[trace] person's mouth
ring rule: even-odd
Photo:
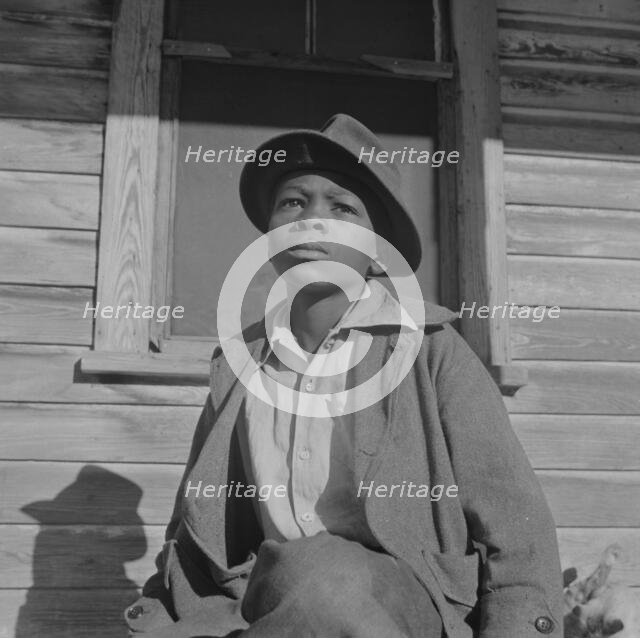
[[[319,242],[306,242],[289,247],[286,252],[291,255],[298,258],[311,260],[316,259],[325,259],[329,253]]]

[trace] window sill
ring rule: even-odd
[[[193,385],[208,385],[210,372],[210,358],[202,358],[190,356],[158,353],[139,354],[114,352],[92,351],[80,358],[79,369],[81,375],[91,377],[111,377],[116,376],[140,378],[155,382],[159,380],[168,383],[183,383]]]
[[[506,365],[490,365],[488,368],[494,380],[499,387],[503,395],[510,396],[515,395],[517,391],[528,383],[528,371],[526,367],[512,364]]]
[[[142,354],[92,351],[80,358],[79,370],[83,376],[94,377],[111,377],[116,376],[145,378],[150,381],[179,382],[197,385],[208,385],[210,373],[210,358],[172,354],[156,353]],[[515,365],[493,365],[488,368],[503,395],[512,396],[529,381],[526,367]]]

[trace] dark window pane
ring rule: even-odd
[[[433,60],[434,56],[433,23],[433,4],[427,0],[353,0],[347,2],[340,0],[317,0],[317,8],[316,51],[318,55],[341,58],[358,58],[363,54],[368,54]]]
[[[243,165],[239,163],[184,163],[187,147],[219,150],[234,147],[255,148],[268,137],[293,128],[317,128],[332,114],[341,111],[355,116],[380,135],[385,146],[393,150],[409,146],[430,151],[435,148],[435,89],[431,84],[412,81],[238,67],[227,67],[194,61],[183,62],[174,234],[173,291],[172,304],[185,306],[184,318],[173,322],[172,331],[174,335],[215,336],[217,300],[222,283],[230,267],[241,252],[258,234],[243,213],[238,194],[238,180]],[[435,218],[435,169],[416,164],[400,165],[403,175],[405,196],[419,228],[425,254],[418,278],[428,299],[437,301],[437,256]],[[264,306],[265,292],[273,277],[268,266],[256,280],[254,294],[246,303],[246,322],[260,318]]]
[[[231,2],[223,0],[179,0],[178,5],[178,20],[177,37],[184,40],[210,42],[236,47],[293,53],[305,53],[305,27],[306,5],[302,0],[237,0]]]

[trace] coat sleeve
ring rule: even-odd
[[[164,548],[155,558],[156,572],[145,583],[142,590],[142,597],[125,610],[125,618],[129,626],[133,630],[157,628],[173,622],[172,617],[174,613],[170,594],[165,586],[164,561],[165,553]],[[181,518],[182,500],[185,482],[198,457],[206,439],[214,423],[214,408],[209,394],[196,426],[187,462],[175,498],[173,512],[165,532],[165,549],[167,542],[173,539]]]
[[[539,638],[544,635],[560,638],[562,634],[562,606],[561,573],[554,522],[538,481],[511,426],[501,394],[484,366],[464,340],[449,324],[434,335],[430,365],[438,399],[438,407],[469,532],[473,541],[484,548],[485,557],[479,593],[480,617],[480,638]]]

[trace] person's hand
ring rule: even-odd
[[[172,627],[175,623],[160,600],[155,598],[142,597],[127,608],[124,613],[124,617],[129,629],[129,636],[135,636],[146,635],[146,632],[165,627]]]

